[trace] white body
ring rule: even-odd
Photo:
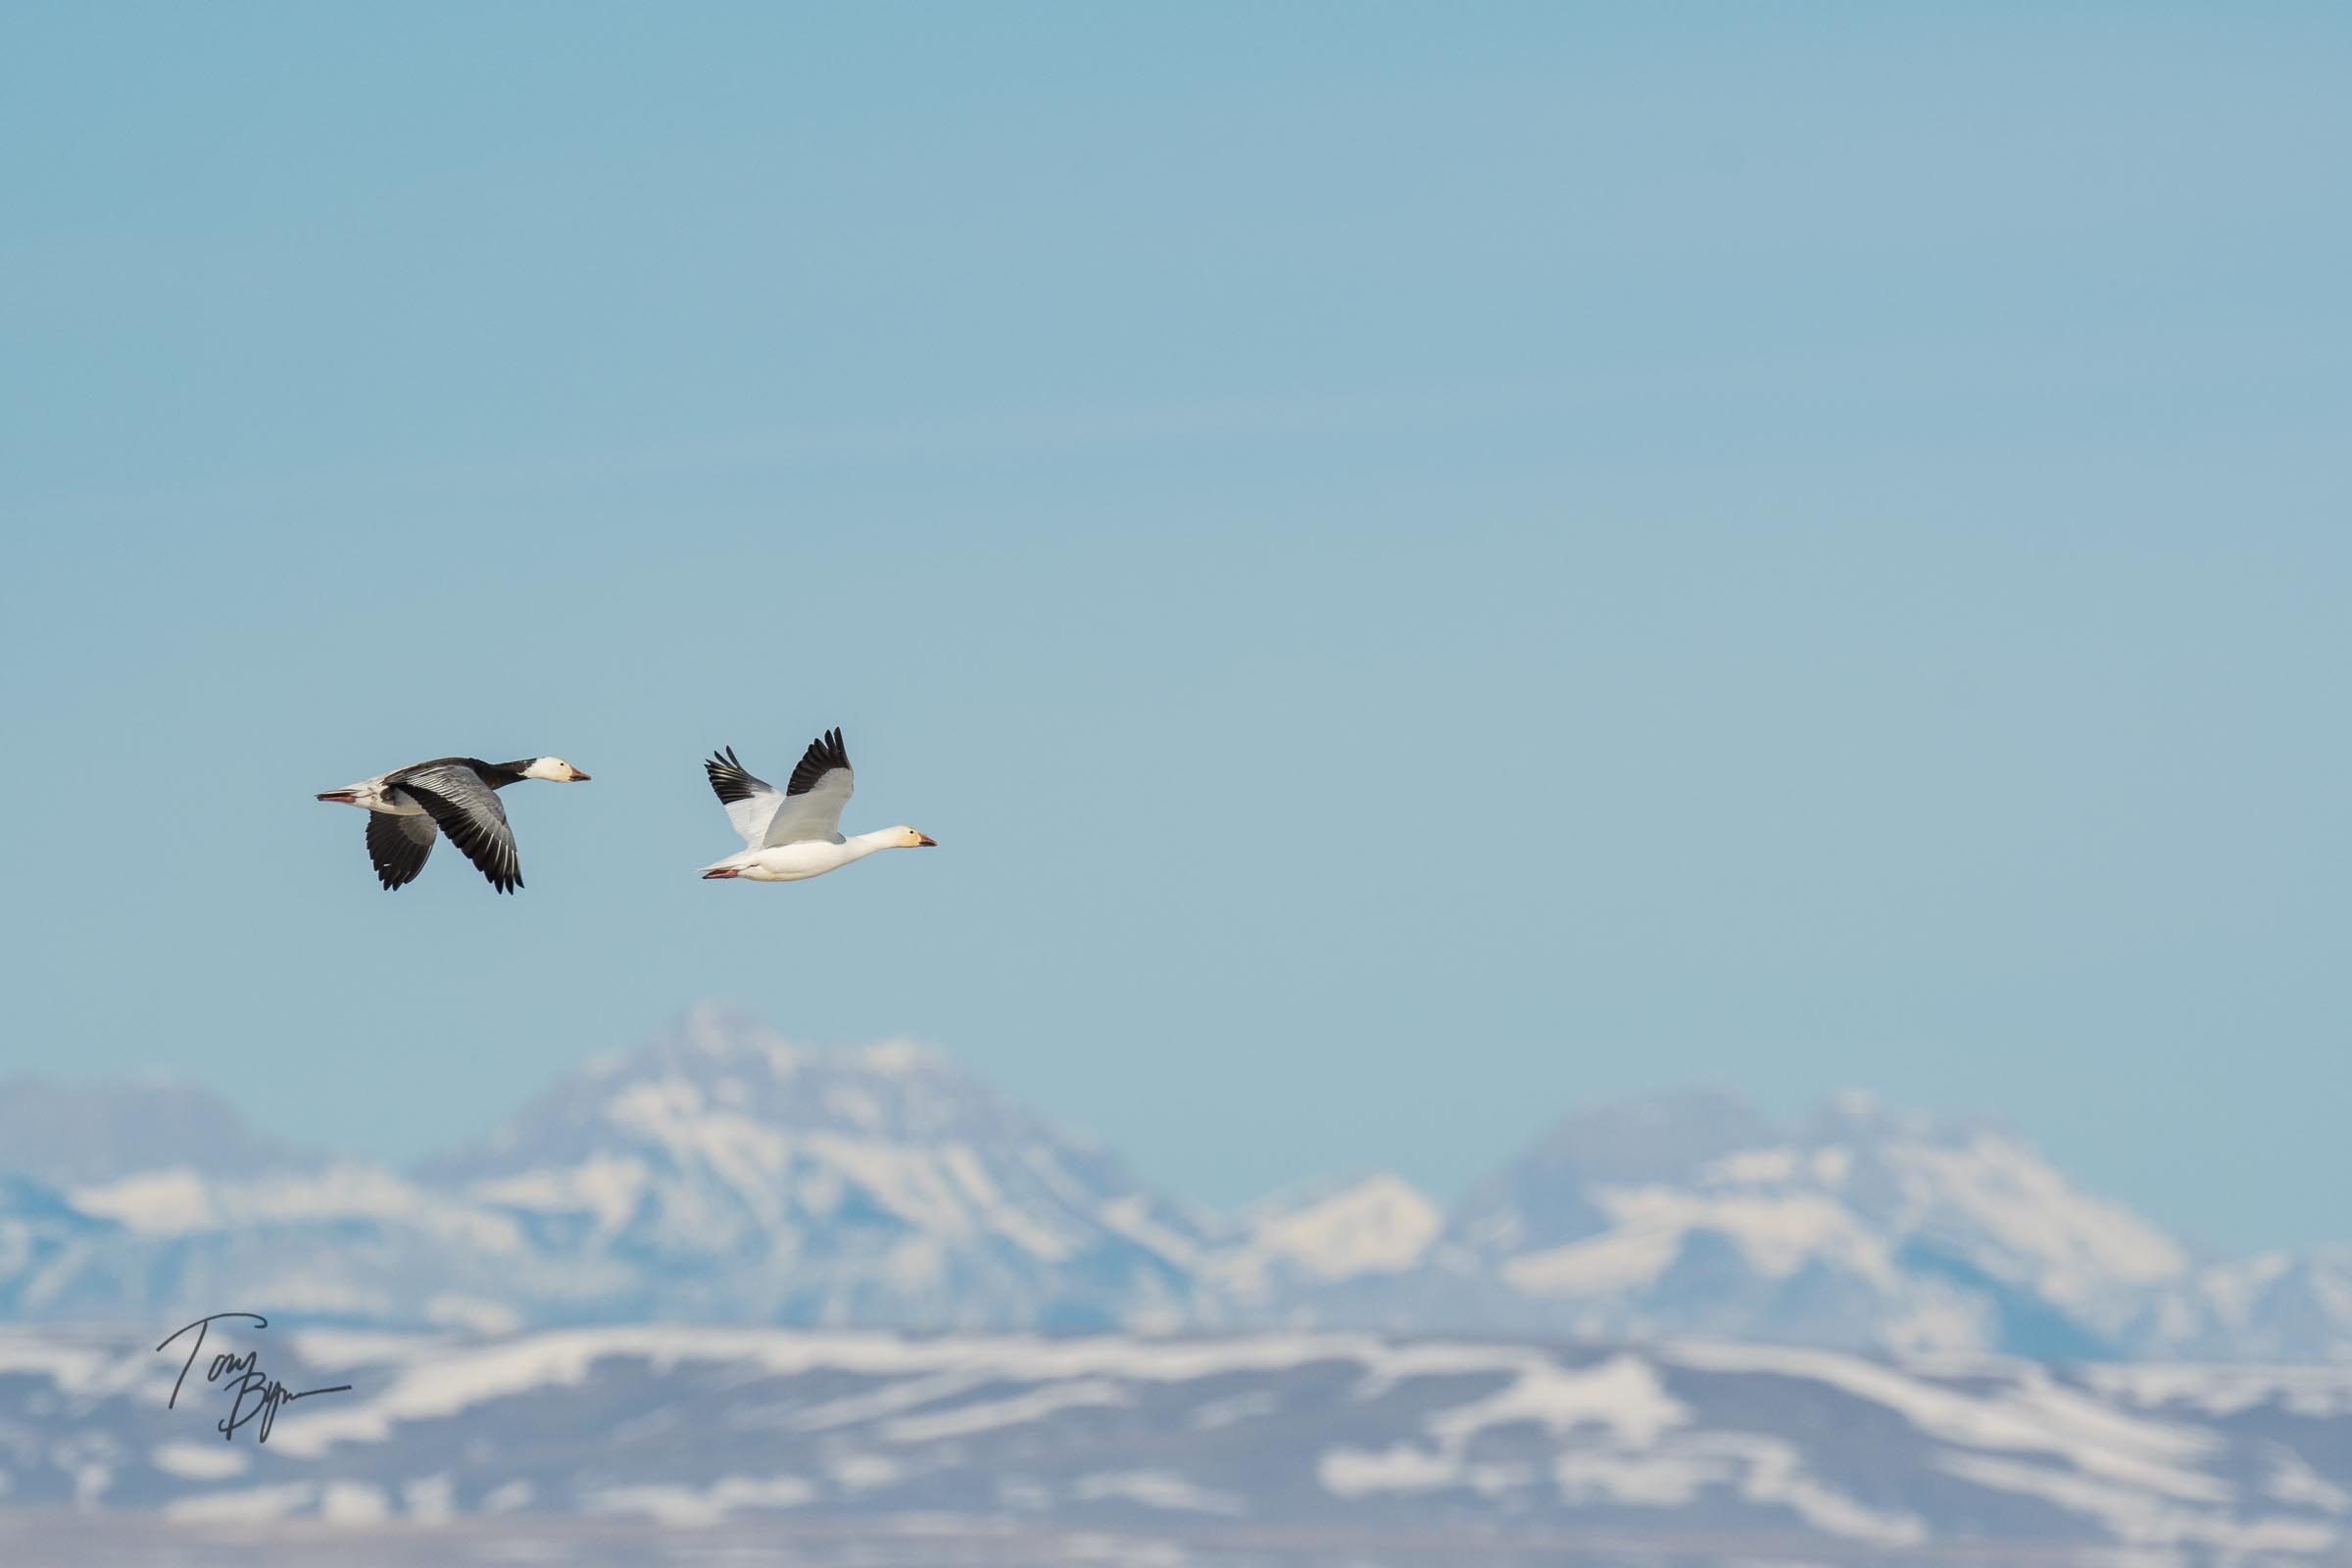
[[[910,847],[906,829],[895,828],[848,837],[803,841],[744,852],[704,868],[705,875],[730,871],[741,879],[775,882],[798,881],[820,875],[883,849]]]

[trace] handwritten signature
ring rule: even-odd
[[[207,1367],[206,1382],[219,1383],[232,1396],[229,1414],[216,1425],[225,1441],[233,1441],[238,1428],[258,1419],[257,1441],[267,1443],[277,1411],[289,1402],[318,1395],[351,1391],[351,1384],[293,1392],[258,1368],[258,1349],[241,1356],[216,1352]],[[256,1329],[268,1327],[268,1319],[255,1313],[225,1312],[201,1318],[167,1337],[155,1349],[160,1352],[191,1330],[196,1334],[166,1407],[175,1407],[177,1396],[202,1348],[211,1324],[224,1318],[249,1318]]]

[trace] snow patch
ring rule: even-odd
[[[429,1299],[424,1310],[427,1320],[437,1325],[462,1329],[485,1336],[511,1335],[522,1326],[521,1314],[501,1303],[452,1293],[444,1293]]]
[[[2219,1441],[2210,1433],[2121,1413],[2055,1380],[2045,1369],[2022,1364],[2014,1380],[1982,1394],[1940,1385],[1890,1366],[1829,1352],[1774,1347],[1678,1344],[1663,1349],[1663,1358],[1698,1371],[1763,1373],[1813,1382],[1893,1410],[1928,1438],[1967,1447],[2060,1454],[2083,1473],[2129,1484],[2142,1492],[2198,1501],[2222,1501],[2230,1491],[2219,1479],[2185,1467],[2213,1453]]]
[[[308,1510],[316,1501],[319,1489],[316,1482],[299,1482],[213,1493],[172,1500],[162,1510],[167,1519],[186,1522],[249,1524],[278,1521]]]
[[[135,1174],[110,1182],[74,1188],[66,1195],[74,1207],[86,1214],[112,1220],[141,1235],[172,1236],[212,1229],[220,1222],[212,1200],[211,1186],[193,1169],[175,1168]]]
[[[1240,1498],[1199,1486],[1177,1473],[1164,1471],[1143,1470],[1081,1475],[1071,1486],[1071,1494],[1084,1501],[1117,1497],[1161,1510],[1199,1512],[1238,1517],[1248,1511]]]
[[[227,1479],[244,1473],[252,1464],[251,1455],[242,1448],[223,1443],[181,1443],[163,1444],[153,1450],[150,1457],[155,1468],[183,1479],[204,1480]]]
[[[1259,1224],[1252,1239],[1252,1251],[1293,1262],[1314,1276],[1327,1281],[1399,1272],[1419,1262],[1444,1230],[1444,1213],[1437,1204],[1400,1178],[1384,1174],[1368,1179],[1330,1196],[1275,1215]]]
[[[588,1490],[580,1494],[580,1505],[590,1513],[640,1513],[670,1529],[706,1528],[722,1522],[732,1513],[748,1510],[792,1508],[815,1500],[817,1488],[806,1478],[788,1475],[762,1479],[729,1476],[702,1489],[676,1485],[636,1485]]]
[[[1603,1296],[1649,1286],[1670,1266],[1681,1250],[1682,1234],[1670,1228],[1645,1231],[1615,1232],[1554,1249],[1522,1254],[1504,1261],[1500,1270],[1511,1287],[1531,1296],[1558,1298]]]
[[[908,1444],[932,1441],[1031,1422],[1063,1409],[1088,1406],[1115,1406],[1131,1402],[1131,1396],[1117,1384],[1097,1378],[1051,1385],[999,1400],[975,1402],[929,1415],[902,1417],[882,1425],[878,1434],[884,1441]]]
[[[2337,1543],[2338,1533],[2323,1522],[2280,1518],[2243,1519],[2173,1506],[2139,1489],[2079,1474],[1987,1455],[1955,1453],[1938,1456],[1936,1463],[1948,1473],[1985,1488],[2034,1496],[2098,1521],[2116,1539],[2136,1545],[2174,1546],[2200,1545],[2228,1552],[2321,1553]]]

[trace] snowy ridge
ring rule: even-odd
[[[2002,1359],[1898,1363],[1811,1349],[1691,1342],[1583,1348],[1297,1332],[1200,1338],[946,1336],[624,1326],[487,1339],[297,1332],[236,1340],[295,1382],[350,1381],[353,1394],[286,1410],[268,1446],[200,1442],[206,1409],[162,1410],[174,1368],[145,1341],[20,1328],[0,1332],[0,1407],[65,1412],[47,1432],[0,1431],[0,1473],[13,1503],[156,1511],[185,1526],[309,1518],[358,1531],[523,1512],[635,1519],[688,1530],[758,1518],[854,1537],[856,1522],[923,1515],[947,1533],[1015,1517],[1031,1528],[1141,1532],[1179,1544],[1228,1528],[1466,1531],[1491,1544],[1572,1530],[1627,1541],[1712,1540],[1840,1561],[1998,1561],[2006,1551],[2054,1562],[2277,1563],[2334,1561],[2352,1539],[2352,1388],[2338,1370],[2154,1366],[2067,1372]]]

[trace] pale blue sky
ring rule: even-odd
[[[911,1034],[1209,1202],[1325,1172],[1391,1164],[1448,1198],[1570,1107],[1662,1086],[1733,1083],[1787,1110],[1840,1085],[2009,1120],[2083,1178],[2223,1247],[2348,1238],[2347,840],[2352,21],[2339,8],[1387,6],[373,7],[14,6],[0,21],[0,460],[13,540],[0,589],[9,746],[0,902],[10,1015],[0,1073],[174,1072],[218,1086],[267,1129],[397,1159],[479,1133],[556,1074],[718,995],[815,1044]],[[595,783],[511,790],[528,889],[501,900],[448,852],[398,897],[369,878],[356,815],[312,793],[440,752],[569,757]],[[944,845],[795,888],[703,884],[692,871],[733,844],[696,761],[722,742],[773,776],[831,723],[860,767],[851,829],[912,821]]]

